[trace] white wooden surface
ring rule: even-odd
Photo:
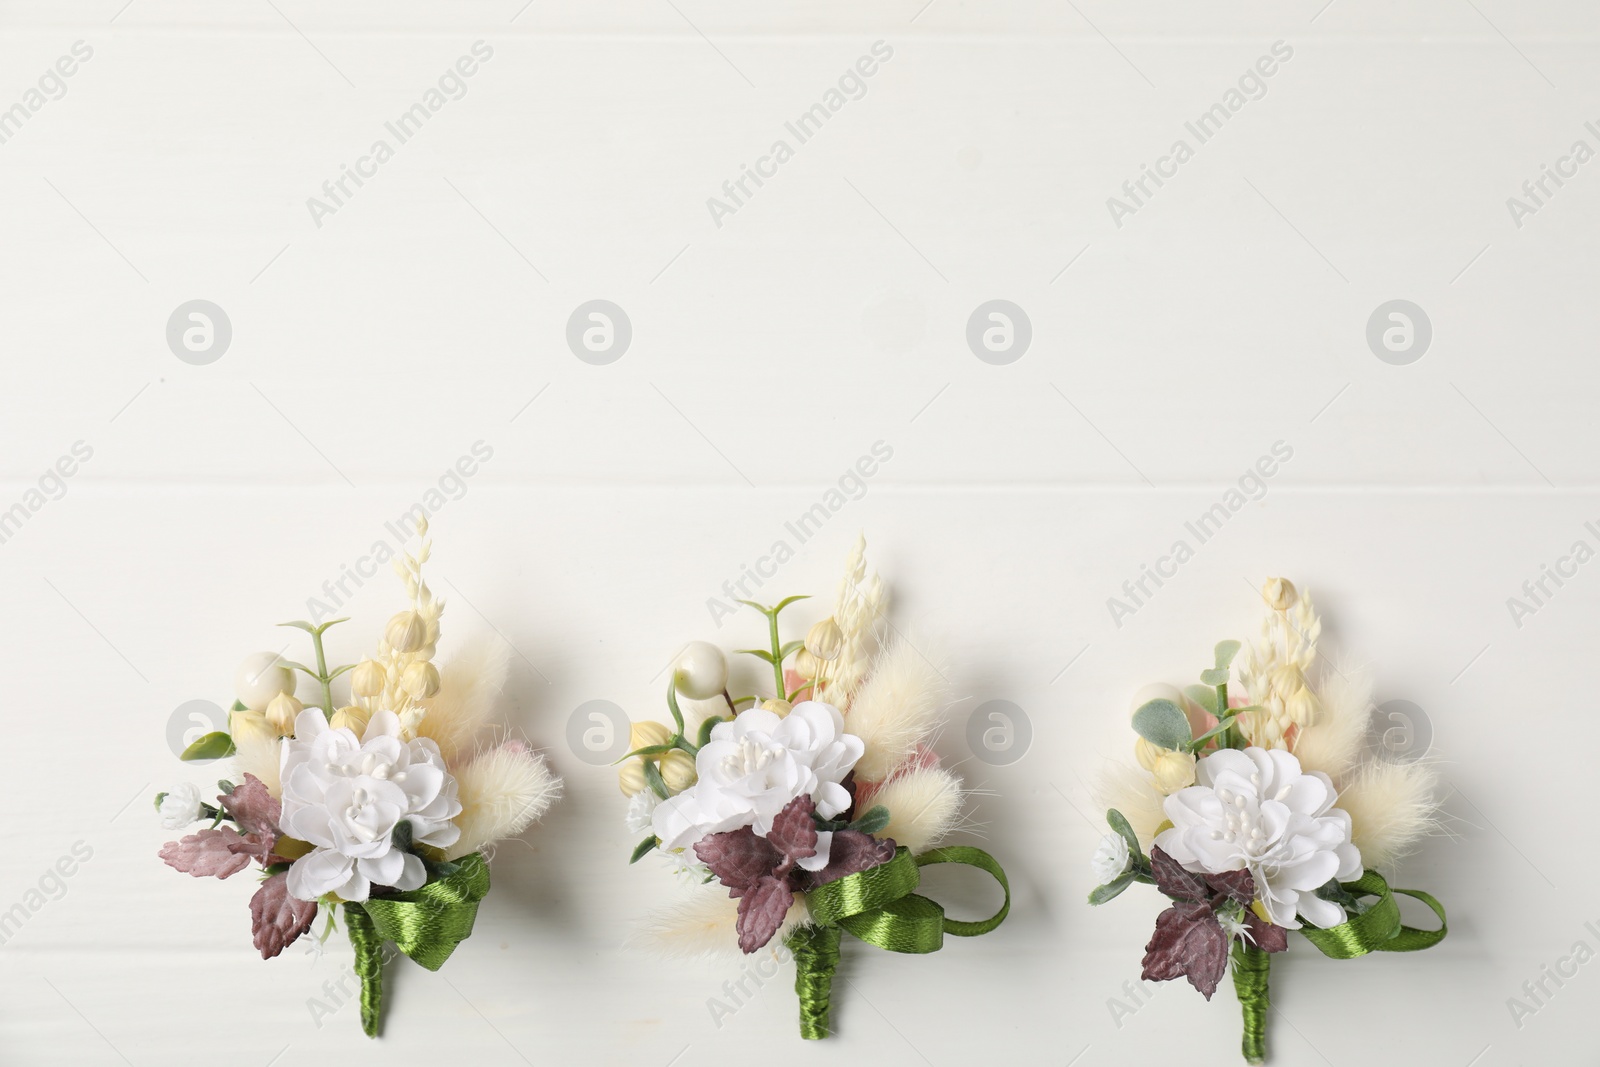
[[[0,9],[0,111],[82,40],[94,55],[0,147],[1,511],[22,503],[27,518],[0,546],[6,725],[0,909],[23,903],[29,920],[0,947],[0,1061],[9,1064],[533,1063],[860,1062],[1125,1064],[1184,1048],[1196,1063],[1236,1063],[1237,1007],[1167,985],[1130,1017],[1114,1017],[1159,904],[1146,892],[1091,914],[1086,858],[1098,833],[1087,784],[1107,758],[1126,759],[1126,700],[1146,681],[1185,681],[1215,640],[1254,628],[1260,578],[1286,573],[1318,593],[1341,661],[1376,665],[1379,697],[1420,705],[1452,788],[1450,830],[1407,865],[1399,882],[1433,889],[1451,907],[1451,938],[1429,953],[1335,964],[1301,946],[1274,970],[1274,1063],[1571,1064],[1591,1045],[1600,964],[1584,964],[1518,1025],[1506,1003],[1582,943],[1600,950],[1590,792],[1599,728],[1591,704],[1600,564],[1586,564],[1519,628],[1505,603],[1599,521],[1593,241],[1600,162],[1586,165],[1518,228],[1505,201],[1582,138],[1596,148],[1596,14],[1578,2],[1189,4],[738,4],[696,0],[611,5],[35,2]],[[1013,878],[1013,917],[996,933],[917,960],[852,951],[832,1043],[799,1042],[787,969],[719,1026],[708,1007],[741,963],[668,964],[625,951],[622,937],[671,880],[629,867],[614,778],[566,748],[567,717],[592,698],[659,716],[659,671],[684,639],[754,640],[748,618],[714,626],[704,605],[880,440],[893,455],[760,592],[828,592],[855,531],[866,529],[903,621],[949,642],[964,696],[939,747],[982,790],[973,819]],[[227,700],[233,665],[360,557],[478,441],[493,451],[433,519],[448,640],[496,630],[518,649],[505,710],[568,779],[568,797],[540,829],[500,851],[477,931],[439,975],[396,967],[386,1040],[363,1038],[353,1007],[317,1022],[308,1003],[346,972],[347,950],[261,962],[248,945],[247,879],[201,885],[164,868],[149,795],[174,781],[212,778],[173,759],[163,730],[185,700]],[[1294,457],[1145,607],[1116,627],[1105,604],[1279,440]],[[305,205],[480,40],[494,52],[451,100],[320,228]],[[1293,57],[1119,229],[1105,204],[1281,40]],[[894,51],[852,99],[719,228],[705,205],[880,40]],[[634,340],[615,364],[585,365],[563,340],[572,309],[599,297],[627,310]],[[1367,317],[1392,298],[1424,307],[1435,336],[1420,362],[1390,366],[1366,347]],[[963,336],[973,308],[997,298],[1027,310],[1033,345],[1009,366],[981,363]],[[1033,727],[1032,748],[1006,767],[972,758],[966,717],[990,699],[1015,701]],[[226,309],[234,339],[210,366],[180,362],[164,340],[172,310],[197,297]],[[357,590],[339,652],[357,656],[395,603],[383,579]],[[78,442],[92,454],[69,479],[28,492]],[[972,915],[991,897],[953,876],[938,891]]]

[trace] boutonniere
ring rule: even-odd
[[[224,880],[255,865],[260,884],[249,902],[254,946],[268,960],[311,931],[320,912],[325,918],[322,942],[335,930],[340,916],[355,953],[364,1032],[377,1037],[382,1009],[382,969],[386,942],[430,970],[437,970],[471,932],[478,906],[490,887],[485,851],[494,841],[518,834],[542,815],[561,790],[542,757],[515,740],[483,747],[478,743],[507,670],[504,649],[465,653],[439,667],[433,663],[444,603],[434,598],[421,573],[431,549],[425,521],[418,523],[419,548],[393,559],[411,602],[389,620],[374,655],[348,666],[329,667],[324,635],[341,620],[284,623],[307,633],[315,666],[292,662],[271,651],[251,656],[240,666],[228,729],[200,736],[181,754],[184,760],[232,759],[236,774],[219,782],[214,805],[192,784],[183,784],[155,797],[161,821],[171,831],[209,824],[161,848],[160,858],[181,873]],[[307,676],[315,703],[307,707],[296,696],[298,675]],[[335,704],[335,682],[347,675],[349,703]]]
[[[1288,950],[1292,932],[1332,959],[1352,959],[1374,951],[1413,951],[1432,947],[1446,936],[1444,908],[1428,893],[1392,888],[1383,874],[1436,825],[1436,773],[1426,761],[1401,762],[1376,757],[1365,746],[1370,706],[1370,683],[1326,666],[1316,649],[1322,626],[1309,596],[1284,579],[1270,579],[1263,594],[1269,608],[1258,643],[1221,642],[1198,684],[1149,693],[1132,714],[1135,755],[1143,773],[1128,769],[1111,785],[1110,829],[1092,859],[1098,885],[1089,902],[1103,905],[1135,882],[1153,885],[1168,901],[1144,952],[1142,978],[1150,982],[1184,978],[1209,1000],[1230,966],[1244,1021],[1243,1054],[1249,1064],[1265,1063],[1270,955]],[[1421,930],[1402,925],[1396,893],[1418,898],[1439,917],[1437,930]]]
[[[890,951],[922,954],[940,949],[945,935],[974,936],[997,928],[1009,909],[1009,890],[1000,864],[980,848],[939,845],[960,816],[966,799],[961,780],[944,768],[930,746],[950,697],[944,670],[904,637],[884,634],[885,589],[879,577],[867,574],[864,541],[857,541],[830,616],[811,626],[803,639],[784,640],[782,613],[804,597],[789,597],[771,606],[743,601],[763,619],[764,646],[738,650],[759,663],[755,695],[731,696],[723,651],[703,641],[687,645],[675,665],[665,698],[670,722],[637,722],[632,725],[632,752],[621,761],[619,775],[630,831],[647,834],[634,850],[633,862],[657,851],[695,887],[684,903],[656,914],[641,931],[641,940],[661,952],[693,955],[736,945],[745,955],[784,947],[794,958],[802,1037],[815,1040],[829,1036],[832,981],[846,936]],[[918,890],[921,867],[939,863],[971,864],[995,877],[1006,901],[988,920],[958,922]],[[691,726],[679,698],[695,701],[706,713]]]

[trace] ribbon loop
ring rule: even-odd
[[[1378,900],[1365,911],[1336,926],[1325,928],[1302,927],[1301,934],[1324,954],[1334,959],[1352,959],[1374,951],[1417,951],[1431,947],[1443,940],[1448,932],[1444,907],[1433,896],[1421,891],[1392,889],[1382,875],[1368,870],[1360,880],[1342,885],[1346,891],[1357,896],[1374,896]],[[1403,925],[1394,893],[1406,895],[1422,901],[1438,916],[1441,926],[1436,930],[1422,930]]]
[[[412,891],[368,899],[360,903],[347,902],[344,907],[347,933],[356,954],[355,968],[362,981],[361,1007],[364,1031],[371,1037],[377,1037],[382,1007],[382,944],[391,940],[401,952],[429,970],[437,971],[453,952],[457,945],[471,934],[479,903],[489,891],[489,870],[481,854],[474,853],[458,860],[458,869],[450,875]]]

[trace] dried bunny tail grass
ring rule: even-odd
[[[416,728],[417,736],[431,738],[436,742],[447,765],[453,765],[457,759],[468,753],[479,731],[492,720],[492,703],[504,686],[509,666],[510,648],[502,639],[487,635],[480,635],[469,640],[442,668],[440,691],[426,703],[426,710]]]
[[[1352,840],[1360,852],[1364,866],[1382,871],[1392,871],[1396,863],[1414,850],[1420,839],[1439,829],[1438,794],[1439,772],[1429,761],[1397,762],[1378,760],[1359,766],[1344,784],[1337,802],[1338,807],[1349,813],[1353,823]]]
[[[873,665],[870,675],[854,698],[846,719],[847,729],[864,741],[864,753],[855,766],[856,778],[872,783],[886,778],[913,753],[914,748],[940,725],[942,713],[952,697],[949,685],[941,668],[942,654],[931,659],[904,637],[897,634]]]
[[[1163,806],[1164,798],[1156,789],[1148,773],[1126,764],[1109,762],[1097,779],[1091,794],[1102,809],[1116,809],[1126,818],[1143,846],[1148,851],[1161,824],[1167,820]]]
[[[1368,670],[1331,670],[1319,686],[1320,711],[1313,726],[1300,728],[1294,742],[1293,752],[1305,770],[1325,773],[1338,782],[1354,765],[1362,752],[1371,718],[1373,677]]]
[[[461,830],[461,837],[446,853],[446,859],[455,859],[479,850],[491,842],[516,835],[541,816],[561,793],[561,782],[549,770],[542,756],[529,750],[520,742],[509,742],[483,753],[455,772],[462,811],[455,821]]]
[[[917,855],[935,846],[957,824],[964,798],[961,779],[941,768],[922,767],[896,775],[882,785],[870,798],[870,806],[882,805],[888,809],[891,821],[876,836],[891,839]]]
[[[282,738],[240,730],[233,738],[236,749],[234,758],[240,774],[249,773],[259,779],[274,797],[281,797],[280,773],[282,746]]]
[[[738,901],[728,896],[720,886],[712,885],[695,890],[675,903],[654,910],[637,926],[627,940],[628,946],[668,958],[687,959],[724,956],[740,957],[736,927]],[[794,928],[805,923],[809,918],[803,899],[798,896],[768,948],[775,949]]]

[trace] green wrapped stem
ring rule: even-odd
[[[370,917],[360,903],[345,903],[344,911],[347,934],[355,955],[354,970],[361,981],[360,1003],[363,1031],[370,1037],[378,1037],[382,1002],[382,938],[377,932]]]
[[[831,984],[840,958],[841,928],[833,925],[806,925],[796,929],[788,935],[785,942],[794,958],[796,966],[795,988],[799,1002],[800,1032],[805,1040],[818,1040],[830,1036]]]
[[[1246,1062],[1254,1066],[1266,1062],[1266,1042],[1265,1038],[1266,1018],[1269,1007],[1268,981],[1270,958],[1267,952],[1243,940],[1235,941],[1232,951],[1234,985],[1243,1016],[1242,1052]]]

